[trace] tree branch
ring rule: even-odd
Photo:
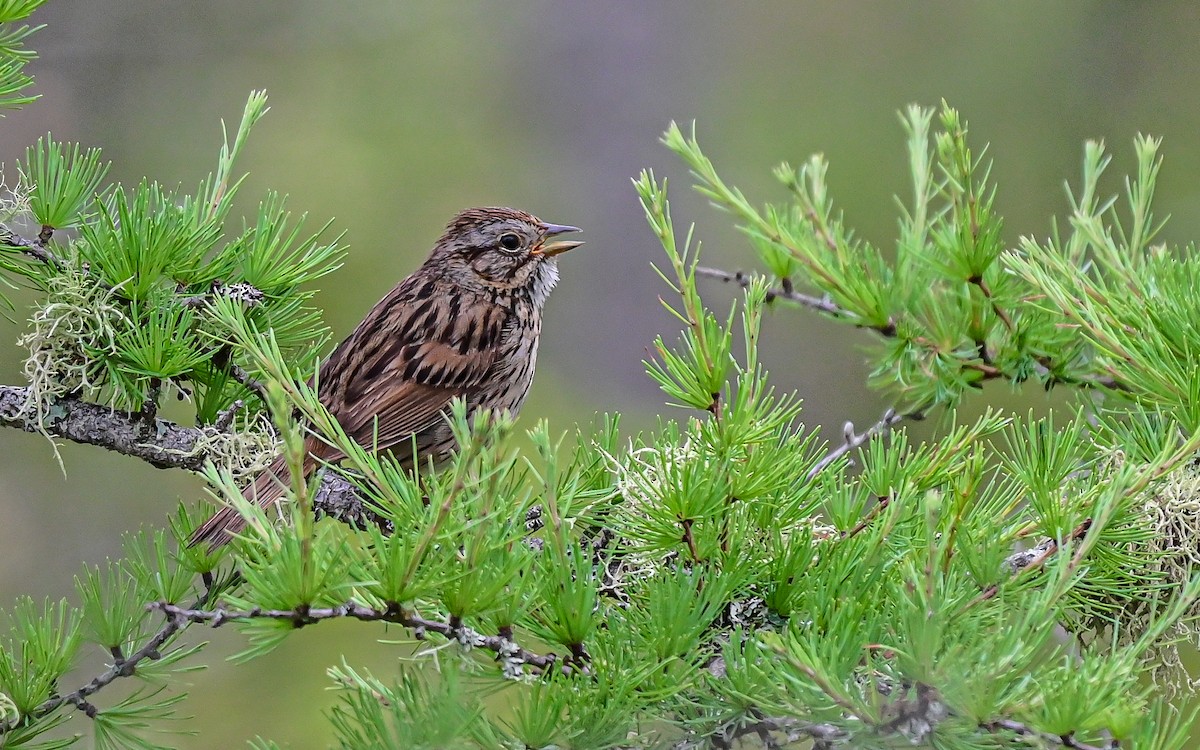
[[[828,466],[850,451],[866,443],[874,437],[887,432],[906,417],[889,408],[879,421],[861,433],[856,433],[853,422],[847,421],[843,429],[843,444],[831,450],[809,471],[808,480],[812,479]]]
[[[857,316],[833,302],[828,296],[818,297],[798,292],[791,288],[789,283],[782,286],[769,289],[767,293],[767,300],[781,298],[838,318],[855,319]],[[733,283],[745,288],[749,286],[755,276],[740,271],[730,272],[711,267],[697,266],[694,270],[698,275],[719,280],[728,283]]]
[[[119,411],[103,405],[67,397],[53,401],[46,410],[47,418],[40,426],[26,419],[23,411],[29,395],[27,387],[0,385],[0,427],[10,427],[30,432],[40,432],[77,443],[97,446],[142,460],[158,468],[176,468],[194,472],[200,470],[209,458],[204,446],[208,435],[201,428],[189,427],[158,418],[148,419],[142,414]],[[314,497],[314,510],[340,521],[361,528],[369,524],[389,529],[389,522],[372,511],[349,481],[334,471],[326,471],[320,488]]]
[[[853,322],[857,327],[872,330],[886,339],[896,339],[900,333],[894,320],[884,325],[863,323],[857,314],[837,304],[827,295],[819,297],[795,291],[787,278],[779,286],[768,289],[767,300],[782,298],[835,318]],[[1036,369],[1047,381],[1047,385],[1057,382],[1081,388],[1097,388],[1128,391],[1130,387],[1109,376],[1061,376],[1053,374],[1053,364],[1047,357],[1040,357]],[[1016,375],[993,365],[985,347],[979,342],[980,361],[972,361],[954,353],[954,358],[959,360],[963,369],[979,372],[983,381],[1001,378],[1014,379]],[[735,284],[746,289],[756,276],[741,271],[731,272],[711,267],[698,266],[694,269],[697,275]],[[969,283],[975,284],[990,302],[995,312],[1010,333],[1016,330],[1012,317],[996,304],[989,287],[981,280],[971,279]],[[937,344],[922,336],[916,336],[909,339],[912,343],[936,355],[943,351]]]
[[[139,664],[146,659],[157,660],[161,657],[160,649],[174,636],[189,625],[186,619],[172,618],[167,621],[143,646],[127,658],[114,658],[113,664],[106,670],[78,689],[65,695],[52,698],[43,703],[32,712],[33,717],[40,718],[54,711],[65,703],[71,704],[91,718],[95,718],[99,710],[86,699],[117,679],[134,675]],[[12,727],[0,726],[0,735]]]
[[[725,726],[709,737],[694,737],[672,744],[672,750],[698,750],[702,748],[716,748],[720,750],[731,750],[736,747],[741,747],[740,739],[755,735],[765,748],[780,748],[808,739],[814,741],[814,749],[847,740],[848,733],[836,725],[812,723],[790,718],[762,716],[752,710],[748,716]]]
[[[1118,746],[1114,742],[1110,742],[1103,746],[1095,745],[1083,742],[1075,738],[1073,734],[1059,735],[1039,731],[1021,722],[1008,719],[1000,719],[981,725],[985,729],[993,733],[1010,732],[1022,736],[1034,738],[1046,743],[1076,750],[1109,750]]]
[[[59,269],[64,267],[62,262],[46,246],[53,234],[53,228],[48,226],[42,226],[38,238],[33,240],[20,236],[8,227],[0,224],[0,242],[11,247],[19,248],[25,254],[41,262]]]
[[[522,648],[511,638],[499,635],[486,636],[463,625],[424,618],[398,605],[391,605],[386,609],[375,609],[350,601],[340,606],[328,608],[299,608],[291,610],[268,610],[256,608],[244,611],[188,609],[165,602],[158,602],[148,605],[148,609],[160,611],[171,620],[180,618],[192,622],[203,622],[215,628],[231,621],[261,619],[290,621],[297,628],[336,618],[350,618],[362,621],[380,621],[398,624],[412,630],[416,639],[423,639],[430,631],[468,646],[482,648],[495,652],[506,676],[519,677],[523,672],[522,666],[528,665],[541,672],[553,667],[558,657],[553,653],[537,654]]]
[[[692,737],[674,744],[671,750],[697,750],[710,747],[726,750],[743,746],[737,743],[743,738],[756,736],[765,748],[781,748],[805,739],[813,740],[815,748],[830,748],[847,740],[848,732],[832,723],[811,723],[792,718],[763,716],[751,708],[749,715],[724,727],[709,737]],[[1050,745],[1076,750],[1115,750],[1118,746],[1113,740],[1099,746],[1077,739],[1074,734],[1057,735],[1038,730],[1022,722],[1011,719],[998,719],[978,725],[980,729],[993,734],[1010,733]],[[910,713],[877,728],[883,735],[900,734],[913,742],[913,737],[901,729],[905,722],[922,716]],[[929,729],[947,716],[939,712],[944,711],[944,705],[934,699],[935,706],[925,710],[936,714],[932,723],[926,723]]]
[[[397,606],[377,610],[350,601],[337,607],[316,609],[227,611],[202,609],[203,601],[191,609],[160,601],[147,607],[163,614],[166,620],[144,645],[125,658],[116,653],[110,667],[73,692],[51,698],[30,713],[35,717],[45,716],[69,703],[92,718],[99,710],[87,699],[119,678],[134,675],[140,662],[161,658],[160,649],[191,623],[204,623],[216,627],[230,621],[267,618],[288,621],[299,627],[338,617],[395,623],[410,629],[419,640],[431,632],[472,647],[494,651],[506,676],[517,677],[530,668],[542,673],[562,662],[554,653],[540,654],[525,650],[507,634],[485,635],[458,623],[427,619]],[[205,431],[136,413],[117,411],[103,405],[67,398],[50,403],[42,430],[54,436],[80,443],[95,445],[141,459],[159,468],[199,469],[207,458],[203,450]],[[845,739],[844,731],[831,724],[815,724],[784,718],[750,716],[705,740],[689,739],[675,747],[732,747],[739,738],[756,736],[769,748],[782,736],[790,741],[807,736],[823,747]],[[341,521],[360,526],[371,522],[387,528],[387,522],[366,508],[349,479],[328,470],[314,499],[314,508]],[[847,422],[843,444],[830,451],[809,474],[813,476],[845,454],[898,424],[904,417],[889,409],[878,422],[859,434]],[[990,732],[1011,732],[1075,750],[1106,750],[1068,736],[1049,735],[1015,721],[1000,718],[979,727]],[[36,432],[40,430],[22,416],[29,389],[16,386],[0,386],[0,425]],[[1006,561],[1014,575],[1041,567],[1058,549],[1053,540],[1046,540],[1033,549],[1014,554]],[[1085,522],[1069,536],[1077,539],[1088,530]],[[980,602],[995,595],[997,588],[980,593]],[[0,736],[14,728],[11,724],[0,723]]]
[[[1009,580],[1013,580],[1027,571],[1036,571],[1042,568],[1050,557],[1059,550],[1059,544],[1052,538],[1046,537],[1035,547],[1010,554],[1002,564],[1010,571],[1011,576]],[[994,597],[999,593],[1000,583],[988,585],[980,594],[965,605],[963,610]],[[1092,519],[1089,518],[1080,523],[1067,537],[1067,541],[1075,541],[1085,536],[1092,526]]]
[[[230,363],[230,376],[236,381],[244,386],[256,395],[265,406],[268,402],[266,388],[262,382],[254,378],[242,367],[235,363]]]
[[[29,398],[29,388],[0,384],[0,426],[17,428],[30,432],[41,432],[76,443],[94,445],[143,460],[158,468],[180,468],[196,472],[202,467],[207,456],[197,448],[204,433],[199,429],[186,427],[161,419],[146,420],[141,414],[118,411],[103,405],[72,398],[57,399],[47,406],[45,423],[38,425],[26,419],[24,410]]]

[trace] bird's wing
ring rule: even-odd
[[[442,412],[454,397],[472,392],[487,376],[497,358],[501,335],[507,315],[503,307],[485,300],[467,301],[432,282],[417,283],[410,277],[382,300],[322,367],[320,387],[322,398],[349,436],[364,447],[397,448],[409,442],[413,435],[435,426],[442,418]]]

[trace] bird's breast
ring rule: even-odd
[[[486,379],[479,401],[480,405],[516,413],[524,403],[533,380],[536,363],[541,324],[540,310],[535,307],[533,300],[525,299],[516,302],[502,329],[493,376]]]

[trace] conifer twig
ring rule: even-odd
[[[267,398],[266,389],[263,383],[252,376],[240,365],[231,362],[229,368],[230,376],[236,381],[244,386],[256,395],[264,405],[267,403]]]
[[[691,739],[681,741],[672,746],[672,750],[692,750],[699,747],[712,747],[724,750],[740,747],[739,741],[743,738],[755,736],[768,748],[783,747],[773,737],[779,734],[788,745],[808,739],[818,743],[813,747],[821,747],[821,743],[833,743],[847,739],[847,732],[834,724],[806,722],[791,718],[760,716],[753,710],[750,717],[723,728],[701,742]]]
[[[837,304],[827,295],[819,297],[795,291],[788,279],[784,279],[779,286],[768,289],[766,300],[782,298],[838,319],[855,321],[858,317],[855,313]],[[1035,369],[1051,383],[1057,382],[1082,388],[1103,388],[1128,391],[1129,387],[1111,376],[1088,376],[1068,377],[1053,375],[1053,364],[1047,357],[1039,357]],[[962,368],[980,373],[982,381],[1016,377],[1013,373],[995,366],[985,346],[980,342],[979,361],[965,360],[959,355],[953,355],[961,361]],[[694,269],[697,275],[735,284],[743,288],[748,288],[756,276],[739,270],[732,272],[712,267],[698,266]],[[1007,312],[997,305],[987,284],[980,279],[977,284],[991,304],[995,312],[1010,333],[1015,332],[1015,323]],[[856,323],[857,327],[872,330],[886,339],[895,339],[901,334],[893,320],[885,325],[875,325]],[[911,338],[912,343],[935,354],[942,350],[937,344],[922,335]]]
[[[1059,543],[1052,538],[1047,537],[1033,548],[1013,553],[1005,559],[1004,565],[1011,573],[1011,580],[1029,571],[1035,571],[1043,567],[1049,558],[1059,550]],[[995,583],[988,586],[965,606],[964,610],[996,596],[1000,589],[1000,584]],[[1067,541],[1075,541],[1083,538],[1092,527],[1092,519],[1089,518],[1080,523],[1067,537]]]
[[[423,639],[427,633],[435,633],[468,646],[488,649],[506,661],[506,667],[515,664],[529,665],[540,672],[553,666],[558,657],[553,653],[540,654],[529,651],[519,646],[509,637],[498,635],[486,636],[464,625],[425,618],[408,609],[399,606],[377,609],[349,601],[336,607],[322,608],[303,607],[290,610],[276,610],[255,608],[243,611],[216,609],[185,608],[166,602],[151,603],[148,608],[162,613],[170,619],[181,618],[191,622],[205,623],[215,628],[228,622],[267,619],[291,622],[297,628],[330,619],[349,618],[364,621],[379,621],[397,624],[412,630],[416,638]]]
[[[90,718],[95,718],[98,712],[98,708],[87,699],[117,679],[134,675],[138,664],[147,659],[156,660],[162,657],[160,649],[166,642],[189,624],[186,619],[172,618],[167,621],[143,646],[126,658],[115,658],[112,665],[81,687],[67,694],[56,696],[47,700],[31,711],[28,717],[37,718],[44,717],[67,703],[73,705]],[[15,727],[8,724],[0,723],[0,737]]]
[[[808,472],[808,480],[812,479],[828,466],[850,451],[864,444],[873,438],[888,431],[904,419],[904,415],[899,414],[893,409],[889,408],[877,423],[860,433],[856,433],[853,422],[848,421],[844,424],[843,433],[843,443],[830,451]]]
[[[118,679],[135,675],[138,665],[145,660],[157,660],[162,658],[161,648],[172,638],[190,625],[188,618],[172,616],[139,648],[126,658],[118,647],[113,649],[113,663],[104,671],[79,688],[64,695],[56,695],[45,701],[29,713],[29,717],[40,718],[50,714],[65,704],[71,704],[90,718],[95,718],[100,710],[87,699]],[[198,607],[204,606],[213,595],[212,580],[210,576],[205,578],[205,591],[194,604]],[[15,724],[0,722],[0,737],[14,728]]]
[[[53,228],[45,226],[42,227],[37,239],[32,240],[19,235],[5,225],[0,225],[0,243],[20,249],[25,254],[41,262],[59,269],[63,268],[63,264],[60,260],[46,245],[53,233]]]
[[[1000,719],[981,725],[983,728],[994,733],[1002,731],[1011,732],[1018,735],[1037,738],[1041,741],[1073,750],[1109,750],[1115,747],[1115,743],[1111,743],[1101,746],[1083,742],[1075,738],[1073,734],[1059,735],[1039,731],[1019,721],[1008,719]]]
[[[828,296],[817,297],[796,291],[786,282],[780,286],[768,289],[766,298],[768,302],[776,297],[797,303],[809,308],[835,317],[851,319],[855,317],[851,312],[833,302]],[[734,283],[744,288],[748,288],[755,276],[741,271],[731,272],[712,267],[698,266],[694,269],[697,275],[716,279],[728,283]]]

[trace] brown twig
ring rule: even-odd
[[[858,327],[874,331],[884,338],[893,339],[899,337],[899,330],[894,320],[890,320],[885,324],[873,324],[862,321],[857,314],[837,304],[828,296],[818,297],[797,292],[791,286],[790,281],[784,280],[780,287],[768,289],[767,299],[780,298],[795,302],[814,310],[825,313],[835,318],[851,321]],[[734,283],[744,288],[749,286],[755,277],[742,271],[732,272],[710,267],[697,266],[695,270],[698,275],[720,280],[727,283]],[[1004,371],[990,365],[987,361],[972,362],[956,356],[962,363],[962,368],[980,371],[986,380],[1008,376]],[[941,347],[921,335],[910,338],[911,342],[936,354],[941,352]],[[998,309],[998,314],[1004,318],[1008,316]]]
[[[840,539],[846,539],[851,538],[866,529],[877,516],[889,507],[891,500],[890,496],[880,497],[877,503],[868,513],[864,515],[856,525],[848,531],[841,532]]]
[[[969,282],[975,285],[988,301],[998,318],[1002,321],[1006,328],[1011,333],[1015,333],[1016,327],[1013,321],[1006,311],[998,305],[989,286],[982,276],[970,278]]]
[[[65,266],[58,257],[46,245],[52,237],[54,229],[43,225],[37,239],[32,240],[21,236],[12,231],[9,227],[0,224],[0,243],[20,249],[23,253],[41,262],[60,270]]]
[[[768,289],[767,300],[779,298],[788,300],[835,318],[853,322],[857,327],[872,330],[884,338],[893,339],[899,337],[899,330],[894,320],[882,325],[861,322],[858,315],[834,302],[828,295],[820,297],[805,294],[795,291],[789,279],[783,279],[779,286]],[[953,355],[963,369],[980,373],[982,381],[1003,378],[1015,378],[1013,374],[995,366],[982,343],[978,342],[979,362],[971,361],[957,355]],[[738,285],[744,288],[749,286],[756,277],[742,271],[731,272],[711,267],[697,266],[695,271],[698,275]],[[1103,388],[1128,391],[1128,387],[1113,377],[1089,377],[1067,378],[1054,377],[1057,382],[1083,388]],[[989,301],[995,313],[1011,333],[1016,331],[1015,323],[1009,313],[996,304],[990,288],[982,279],[972,279],[968,281],[977,286]],[[927,338],[919,335],[908,338],[912,343],[935,354],[942,354],[942,348]],[[1039,367],[1044,375],[1049,375],[1052,371],[1051,363],[1042,358],[1039,362]]]
[[[109,668],[78,689],[66,695],[50,699],[39,706],[31,714],[36,717],[45,716],[58,708],[65,703],[69,703],[84,713],[90,718],[95,718],[99,710],[86,699],[117,679],[134,675],[137,667],[144,660],[158,660],[161,656],[160,649],[174,636],[187,626],[187,621],[168,620],[141,648],[125,659],[115,659]]]
[[[1046,538],[1033,548],[1014,553],[1004,560],[1004,566],[1011,571],[1011,580],[1029,571],[1036,571],[1043,567],[1048,559],[1058,551],[1059,545],[1055,539]],[[997,595],[1001,584],[991,584],[982,591],[963,608],[964,610],[990,599]],[[1085,519],[1067,536],[1067,541],[1072,541],[1080,539],[1091,529],[1092,519]]]
[[[805,722],[797,719],[764,716],[751,709],[749,716],[730,722],[709,737],[684,740],[672,746],[673,750],[693,750],[699,747],[712,747],[718,750],[731,750],[739,745],[740,738],[756,736],[766,748],[783,747],[807,739],[814,741],[816,747],[845,740],[848,736],[847,732],[834,724]],[[777,743],[773,735],[781,735],[785,743]]]
[[[213,422],[213,426],[224,433],[230,431],[237,413],[245,407],[245,402],[241,399],[236,399],[227,408],[220,411]]]
[[[1073,734],[1057,735],[1037,730],[1021,722],[1008,719],[999,719],[981,725],[981,728],[994,733],[1002,732],[1011,732],[1018,735],[1036,738],[1042,741],[1074,750],[1111,750],[1116,747],[1116,742],[1110,742],[1103,746],[1083,742],[1075,738]]]
[[[267,395],[265,385],[260,381],[251,376],[244,368],[235,363],[231,362],[229,368],[230,376],[236,381],[244,386],[256,395],[264,405],[267,404]]]
[[[828,296],[818,297],[795,291],[786,280],[781,286],[768,289],[767,294],[768,301],[778,297],[838,318],[855,319],[857,316],[833,302]],[[755,277],[742,271],[730,272],[711,267],[697,266],[694,270],[698,275],[736,284],[744,288],[749,287]]]
[[[906,417],[889,408],[879,421],[861,433],[856,433],[853,422],[847,421],[843,428],[843,443],[830,451],[808,472],[808,480],[812,479],[823,470],[850,451],[864,444],[873,438],[888,431]]]
[[[768,717],[751,708],[745,717],[731,722],[707,737],[695,736],[675,743],[671,750],[695,750],[706,747],[728,750],[741,746],[738,741],[751,736],[757,737],[765,748],[781,748],[806,739],[814,741],[814,748],[832,748],[853,738],[847,730],[832,723],[812,723],[785,717]],[[936,724],[950,715],[943,703],[927,690],[919,691],[918,699],[900,707],[899,717],[874,728],[881,735],[900,734],[915,744],[915,739],[919,736],[914,729],[926,735],[935,728]],[[1058,735],[1038,730],[1022,722],[1011,719],[997,719],[979,724],[979,729],[994,734],[1011,733],[1070,750],[1115,750],[1119,746],[1113,740],[1101,746],[1079,740],[1073,733]]]
[[[682,539],[686,544],[693,562],[701,562],[698,550],[695,541],[692,528],[694,522],[693,519],[682,519],[683,535]]]
[[[302,627],[330,619],[349,618],[364,621],[379,621],[397,624],[412,630],[416,638],[421,639],[428,633],[435,633],[468,646],[487,649],[496,653],[498,659],[503,660],[506,675],[523,665],[527,665],[541,672],[553,666],[558,658],[554,653],[540,654],[531,652],[521,647],[510,638],[500,635],[486,636],[460,624],[424,618],[412,611],[398,605],[392,605],[384,609],[376,609],[349,601],[342,605],[326,608],[300,608],[289,610],[252,609],[243,611],[185,608],[165,602],[158,602],[148,605],[148,609],[162,612],[169,620],[182,619],[190,622],[205,623],[215,628],[232,621],[244,621],[256,619],[270,619],[290,622],[296,627]]]
[[[1058,375],[1053,372],[1053,362],[1047,357],[1041,356],[1036,358],[1036,370],[1046,379],[1048,385],[1057,382],[1081,388],[1099,388],[1127,392],[1131,390],[1127,384],[1121,382],[1112,376],[1097,376],[1093,377],[1083,376],[1070,376]]]

